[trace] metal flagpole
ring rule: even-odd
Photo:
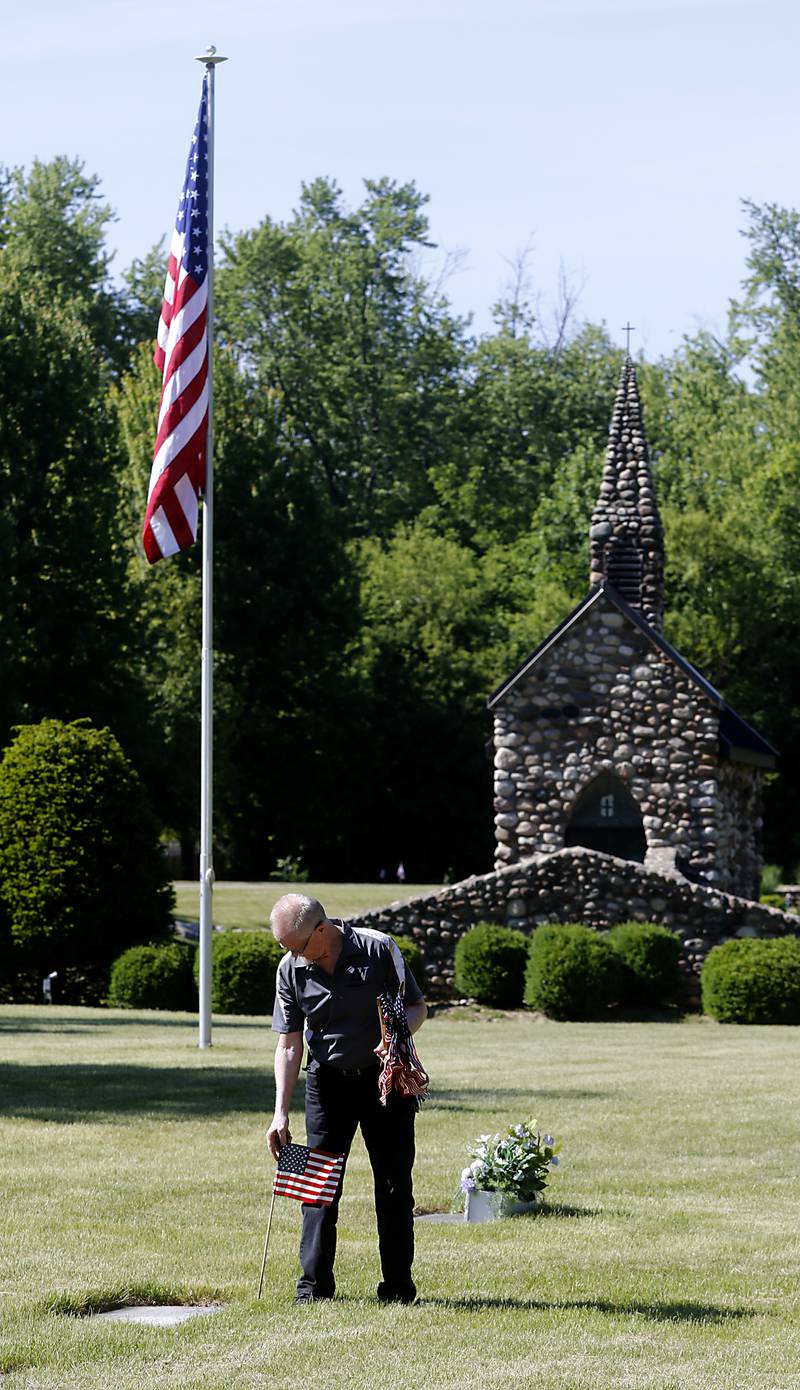
[[[226,61],[211,44],[205,53],[195,59],[205,65],[207,76],[208,223],[207,323],[208,381],[208,435],[205,489],[203,495],[202,556],[202,662],[201,685],[201,828],[199,885],[200,907],[199,952],[199,1048],[208,1048],[212,1045],[211,1028],[211,952],[213,885],[214,881],[212,829],[213,819],[212,779],[213,775],[213,430],[214,253],[213,230],[214,168],[214,82],[216,64]]]

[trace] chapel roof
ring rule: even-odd
[[[527,676],[544,657],[557,646],[577,622],[604,598],[611,602],[651,643],[679,667],[720,712],[719,739],[723,755],[736,761],[749,763],[767,768],[774,768],[778,755],[777,750],[737,713],[725,700],[721,693],[684,657],[667,640],[659,630],[649,623],[639,610],[626,602],[610,583],[604,581],[594,587],[589,593],[500,686],[488,697],[487,704],[489,710],[500,704],[523,677]]]

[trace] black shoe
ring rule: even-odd
[[[301,1290],[296,1293],[294,1300],[294,1304],[304,1304],[319,1301],[328,1301],[333,1295],[324,1295],[319,1293],[315,1293],[309,1290]]]
[[[413,1282],[399,1285],[390,1285],[382,1282],[378,1285],[377,1292],[378,1301],[382,1303],[397,1303],[408,1305],[415,1301],[417,1292]]]

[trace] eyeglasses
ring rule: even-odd
[[[307,937],[302,947],[291,949],[290,953],[295,959],[299,956],[304,956],[305,951],[313,935],[326,919],[322,918],[312,928]]]

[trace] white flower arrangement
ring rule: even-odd
[[[504,1133],[482,1134],[468,1153],[473,1161],[461,1173],[460,1189],[463,1194],[478,1190],[508,1193],[521,1203],[533,1201],[546,1187],[551,1169],[559,1165],[559,1147],[551,1134],[540,1135],[535,1120],[510,1125]]]

